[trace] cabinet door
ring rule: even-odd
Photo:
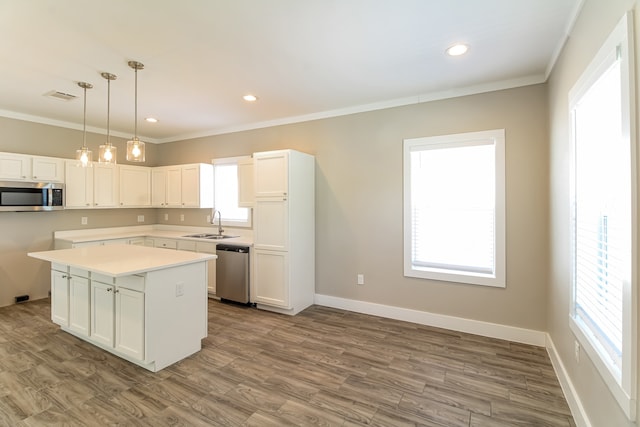
[[[78,162],[68,161],[65,164],[65,173],[66,177],[65,186],[65,207],[70,208],[89,208],[93,206],[93,172],[91,167],[81,167]]]
[[[199,197],[200,195],[200,182],[199,165],[188,165],[182,167],[182,181],[181,185],[182,201],[182,207],[199,207],[200,203]]]
[[[216,259],[212,259],[207,262],[208,288],[208,293],[216,294]],[[207,242],[196,242],[196,251],[201,253],[216,254],[216,244]]]
[[[256,248],[274,250],[288,250],[289,229],[288,222],[288,201],[286,197],[278,197],[274,198],[256,198],[255,202],[254,225],[254,244]]]
[[[165,207],[167,203],[167,170],[159,168],[153,168],[151,174],[151,202],[152,206],[157,207]]]
[[[0,179],[7,180],[12,180],[23,181],[30,180],[31,176],[30,166],[31,164],[31,159],[29,156],[9,153],[0,153]]]
[[[119,198],[121,207],[144,207],[151,206],[151,169],[147,167],[135,166],[119,165]]]
[[[89,279],[84,277],[71,276],[69,280],[69,328],[74,331],[85,336],[89,336],[90,330],[90,286]]]
[[[166,199],[166,205],[170,207],[180,207],[182,204],[182,180],[181,169],[178,165],[177,167],[171,167],[167,169]]]
[[[64,160],[62,159],[46,157],[33,157],[32,162],[32,179],[40,181],[64,182],[65,171]]]
[[[283,308],[290,308],[288,275],[288,253],[284,252],[256,250],[254,252],[254,267],[255,269],[254,286],[256,294],[255,298],[255,302]]]
[[[111,347],[114,345],[114,319],[115,307],[114,286],[98,282],[91,281],[91,326],[90,335],[91,339],[104,345]]]
[[[124,288],[118,288],[116,295],[116,350],[139,360],[144,360],[144,318],[145,314],[144,301],[144,293]]]
[[[254,156],[254,171],[255,197],[282,196],[286,196],[288,192],[288,152],[268,152],[266,153],[256,153]]]
[[[116,207],[118,202],[118,178],[116,165],[110,164],[103,164],[95,163],[93,167],[94,171],[94,206],[99,208]]]
[[[254,167],[253,158],[247,158],[238,160],[237,167],[238,191],[238,207],[253,207],[254,203]]]
[[[51,272],[51,318],[53,322],[62,326],[68,326],[69,322],[69,282],[67,273],[53,270]]]

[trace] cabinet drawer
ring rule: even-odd
[[[144,276],[133,275],[131,276],[125,276],[116,278],[116,286],[133,290],[141,292],[144,292],[145,288],[145,280]]]
[[[154,240],[154,247],[161,248],[177,249],[177,242],[176,240],[157,238],[155,239]]]
[[[179,240],[177,243],[177,249],[180,250],[196,252],[196,242],[194,241]]]
[[[51,269],[57,271],[65,273],[68,273],[68,266],[64,264],[54,263],[51,264]]]
[[[86,270],[75,267],[69,267],[69,271],[70,275],[78,277],[89,278],[89,272]]]
[[[111,276],[104,275],[99,273],[91,272],[91,277],[92,281],[103,283],[109,285],[113,285],[115,281],[115,278]]]

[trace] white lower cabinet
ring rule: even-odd
[[[91,286],[91,332],[90,336],[92,340],[108,347],[113,347],[115,336],[114,332],[115,322],[114,324],[115,303],[114,294],[115,286],[109,284],[92,281]]]
[[[284,252],[261,250],[254,250],[254,262],[255,274],[254,276],[255,302],[287,309],[291,308],[289,293],[289,280],[288,253]]]
[[[117,351],[139,360],[144,360],[144,324],[145,302],[144,293],[139,291],[118,287],[115,291],[115,326],[116,330],[115,339],[115,347]]]
[[[97,343],[110,348],[114,348],[117,352],[138,360],[144,360],[145,356],[144,351],[144,321],[145,311],[143,291],[120,286],[116,278],[116,284],[104,283],[113,280],[112,278],[105,278],[91,281],[91,339]],[[144,289],[144,278],[140,276],[127,276],[127,279],[131,278],[136,287]]]
[[[69,323],[69,281],[68,266],[59,266],[53,263],[51,273],[51,318],[54,323],[66,327]]]
[[[90,297],[91,291],[88,271],[84,270],[71,269],[69,277],[69,328],[75,332],[84,336],[90,336]]]
[[[216,254],[216,243],[206,242],[199,242],[183,240],[177,240],[177,249],[186,251],[212,254]],[[207,277],[208,293],[215,295],[216,293],[216,260],[212,259],[207,262]]]

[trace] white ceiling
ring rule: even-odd
[[[82,89],[77,86],[78,80],[94,84],[94,88],[87,91],[87,129],[104,133],[107,114],[107,81],[99,75],[105,71],[118,75],[111,85],[111,133],[128,138],[134,133],[134,72],[126,63],[132,59],[143,63],[145,68],[138,72],[138,134],[149,142],[163,142],[407,104],[446,97],[544,82],[583,0],[106,0],[0,0],[0,116],[10,117],[82,129]],[[444,55],[445,49],[456,42],[469,43],[469,54],[455,58]],[[63,101],[43,95],[54,90],[79,96],[71,101]],[[241,99],[248,92],[260,97],[253,105]],[[141,120],[149,115],[161,120],[151,125]]]

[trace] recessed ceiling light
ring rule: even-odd
[[[151,123],[157,123],[158,121],[158,119],[151,117],[147,117],[149,118],[145,118],[145,121]]]
[[[258,99],[255,95],[249,94],[243,96],[243,99],[248,102],[254,102]]]
[[[469,47],[468,45],[462,43],[458,43],[446,49],[446,53],[450,56],[459,56],[464,54],[468,51]]]

